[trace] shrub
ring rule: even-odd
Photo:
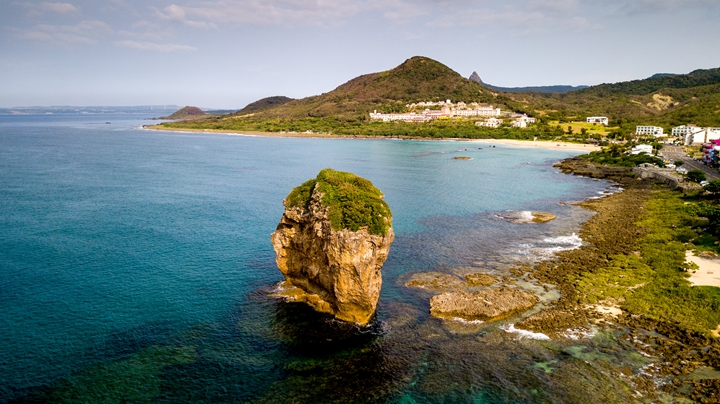
[[[285,203],[287,207],[298,207],[306,210],[309,206],[314,192],[319,192],[323,195],[321,201],[322,205],[328,208],[328,215],[331,225],[334,230],[348,229],[352,231],[357,231],[363,227],[367,227],[370,234],[385,235],[390,227],[392,215],[388,205],[383,199],[383,194],[368,180],[351,173],[338,171],[328,168],[320,171],[316,178],[307,181],[292,190],[286,198]]]
[[[687,174],[687,179],[694,182],[700,182],[706,180],[706,176],[704,172],[700,170],[689,170]]]
[[[709,182],[704,188],[704,190],[710,193],[715,194],[719,193],[720,191],[720,180],[714,180]]]

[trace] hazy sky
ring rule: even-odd
[[[69,0],[65,2],[0,0],[0,107],[39,105],[122,105],[173,104],[236,109],[265,96],[282,95],[298,98],[326,92],[358,75],[391,69],[416,54],[436,59],[468,78],[475,69],[485,82],[501,86],[568,84],[594,84],[644,78],[658,72],[686,73],[696,69],[720,67],[720,0],[327,0]]]

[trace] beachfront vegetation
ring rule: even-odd
[[[710,181],[707,185],[703,187],[704,190],[709,193],[715,195],[720,194],[720,180],[712,180],[714,181]]]
[[[320,171],[317,177],[308,181],[293,189],[286,199],[286,206],[290,208],[297,207],[307,210],[310,206],[314,191],[323,194],[321,201],[323,206],[328,208],[328,215],[331,225],[334,230],[348,229],[352,231],[357,231],[363,227],[367,227],[370,234],[385,235],[391,226],[392,215],[389,207],[383,199],[383,194],[368,180],[351,173],[338,171],[327,168]]]
[[[611,145],[608,147],[604,148],[600,151],[595,151],[580,157],[597,164],[622,167],[634,167],[643,164],[654,164],[663,167],[665,166],[663,160],[657,157],[643,153],[633,155],[625,154],[625,149],[619,145]]]
[[[528,129],[505,127],[495,129],[477,126],[470,120],[438,120],[426,123],[388,122],[370,121],[362,119],[348,120],[331,117],[317,118],[290,118],[258,119],[250,117],[249,118],[219,119],[203,122],[174,122],[162,124],[165,128],[204,129],[227,131],[267,132],[280,133],[286,132],[297,133],[331,134],[337,136],[366,136],[395,138],[399,137],[418,138],[512,139],[531,140],[536,137],[540,140],[557,140],[584,143],[589,137],[575,136],[566,136],[562,129],[545,125],[538,125]]]
[[[706,176],[704,172],[700,170],[694,169],[696,170],[691,170],[687,172],[687,179],[690,181],[696,182],[698,183],[706,180]]]
[[[642,219],[638,224],[645,234],[639,240],[636,253],[625,255],[620,254],[611,256],[607,265],[594,271],[584,273],[577,282],[581,302],[596,303],[609,300],[616,302],[631,314],[640,314],[657,320],[676,322],[686,328],[706,332],[716,329],[720,321],[720,288],[704,286],[692,286],[687,279],[690,266],[685,261],[686,250],[695,248],[695,241],[704,244],[706,249],[717,250],[717,239],[703,231],[707,226],[696,227],[700,223],[707,225],[707,221],[700,220],[700,216],[718,213],[715,220],[720,219],[720,209],[710,212],[707,205],[699,204],[695,197],[683,197],[679,192],[663,190],[653,192],[645,207]]]

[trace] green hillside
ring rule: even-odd
[[[684,75],[666,75],[640,80],[611,84],[602,84],[585,89],[564,94],[515,94],[514,99],[535,116],[564,121],[583,120],[588,115],[600,115],[610,117],[611,123],[642,124],[673,126],[692,123],[702,126],[720,126],[720,68],[715,69],[700,70]]]
[[[237,113],[240,114],[245,114],[256,113],[265,110],[273,108],[287,103],[294,100],[288,97],[282,96],[271,96],[259,100],[249,104],[244,108]]]
[[[434,60],[424,57],[413,57],[392,70],[364,75],[355,78],[327,93],[302,99],[292,101],[278,107],[262,111],[254,116],[261,118],[332,117],[343,120],[366,120],[369,112],[376,110],[390,112],[404,110],[407,103],[450,99],[456,101],[497,103],[510,100],[503,97],[498,97],[478,83],[472,82],[446,66]],[[237,114],[243,115],[242,111]]]
[[[275,132],[284,131],[326,133],[341,135],[451,137],[474,137],[555,138],[562,130],[559,124],[585,120],[587,116],[608,116],[614,131],[624,134],[633,133],[635,124],[659,125],[667,128],[688,123],[704,126],[720,126],[720,69],[697,70],[685,75],[657,75],[647,79],[611,84],[604,84],[566,93],[509,93],[494,91],[464,77],[441,63],[425,57],[413,57],[391,70],[359,76],[327,93],[301,99],[291,100],[285,97],[272,97],[260,100],[233,114],[209,117],[199,120],[162,124],[169,128],[178,128]],[[506,111],[526,113],[540,119],[535,127],[524,130],[489,130],[475,127],[472,122],[462,120],[455,123],[390,123],[370,122],[368,114],[374,110],[382,112],[405,112],[407,103],[446,100],[492,104]]]
[[[666,75],[654,76],[647,79],[611,84],[602,84],[578,91],[576,95],[584,95],[607,96],[615,94],[636,95],[648,95],[664,89],[684,89],[711,85],[720,84],[720,67],[715,69],[697,70],[685,75]]]

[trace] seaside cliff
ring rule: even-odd
[[[285,210],[276,231],[270,237],[276,253],[277,266],[285,278],[282,296],[289,300],[307,303],[317,311],[331,314],[338,319],[363,325],[367,324],[374,315],[379,297],[382,283],[381,268],[389,253],[390,246],[394,238],[391,213],[380,192],[369,181],[350,173],[324,169],[317,176],[294,189],[284,201]]]

